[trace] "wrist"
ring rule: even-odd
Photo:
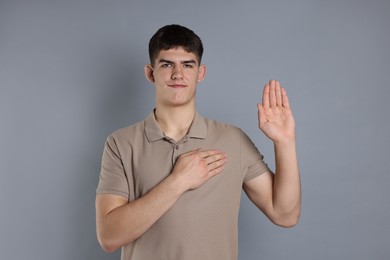
[[[177,195],[180,196],[189,189],[184,185],[184,183],[180,177],[180,174],[176,174],[172,173],[164,180],[167,181],[170,189],[171,190]]]
[[[274,140],[273,142],[275,147],[288,147],[290,146],[295,147],[296,143],[296,142],[295,138],[285,138],[287,139],[278,140]]]

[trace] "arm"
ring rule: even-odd
[[[275,152],[275,161],[276,167],[275,174],[268,172],[253,179],[244,184],[244,189],[251,201],[274,223],[281,226],[288,227],[294,226],[298,222],[301,206],[301,195],[299,171],[298,166],[295,143],[295,123],[286,92],[277,81],[272,81],[264,87],[262,104],[258,105],[259,128],[273,141]]]
[[[220,151],[201,151],[197,150],[186,153],[180,156],[171,174],[148,193],[142,197],[133,201],[128,202],[126,198],[117,195],[103,194],[97,195],[96,200],[96,216],[97,234],[99,242],[104,250],[108,252],[112,252],[122,246],[135,240],[151,227],[177,200],[186,191],[192,189],[196,189],[212,177],[222,172],[226,161],[226,155]]]

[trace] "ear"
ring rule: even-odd
[[[198,82],[199,82],[203,81],[206,75],[206,69],[207,71],[205,64],[204,66],[203,64],[199,66],[198,75]]]
[[[153,74],[154,70],[151,64],[147,64],[146,66],[145,64],[144,70],[145,76],[147,80],[153,83],[155,82],[154,76]]]

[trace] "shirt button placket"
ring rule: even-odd
[[[173,166],[174,165],[178,157],[178,153],[179,153],[180,146],[179,144],[175,144],[173,147],[172,162]]]

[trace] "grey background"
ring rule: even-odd
[[[237,125],[244,129],[264,154],[269,166],[274,167],[272,143],[257,129],[256,104],[260,99],[262,86],[271,78],[276,78],[287,88],[297,123],[298,150],[303,188],[303,206],[300,224],[291,230],[274,227],[243,195],[239,224],[239,259],[389,259],[390,253],[389,159],[389,134],[390,26],[390,1],[185,1],[0,1],[0,259],[118,259],[119,253],[108,255],[101,250],[96,240],[94,201],[102,150],[106,136],[112,131],[143,119],[154,106],[154,89],[143,76],[143,65],[148,62],[147,45],[149,38],[161,25],[177,23],[190,27],[202,37],[205,47],[204,63],[208,66],[208,75],[198,90],[198,106],[201,113],[211,118]]]

